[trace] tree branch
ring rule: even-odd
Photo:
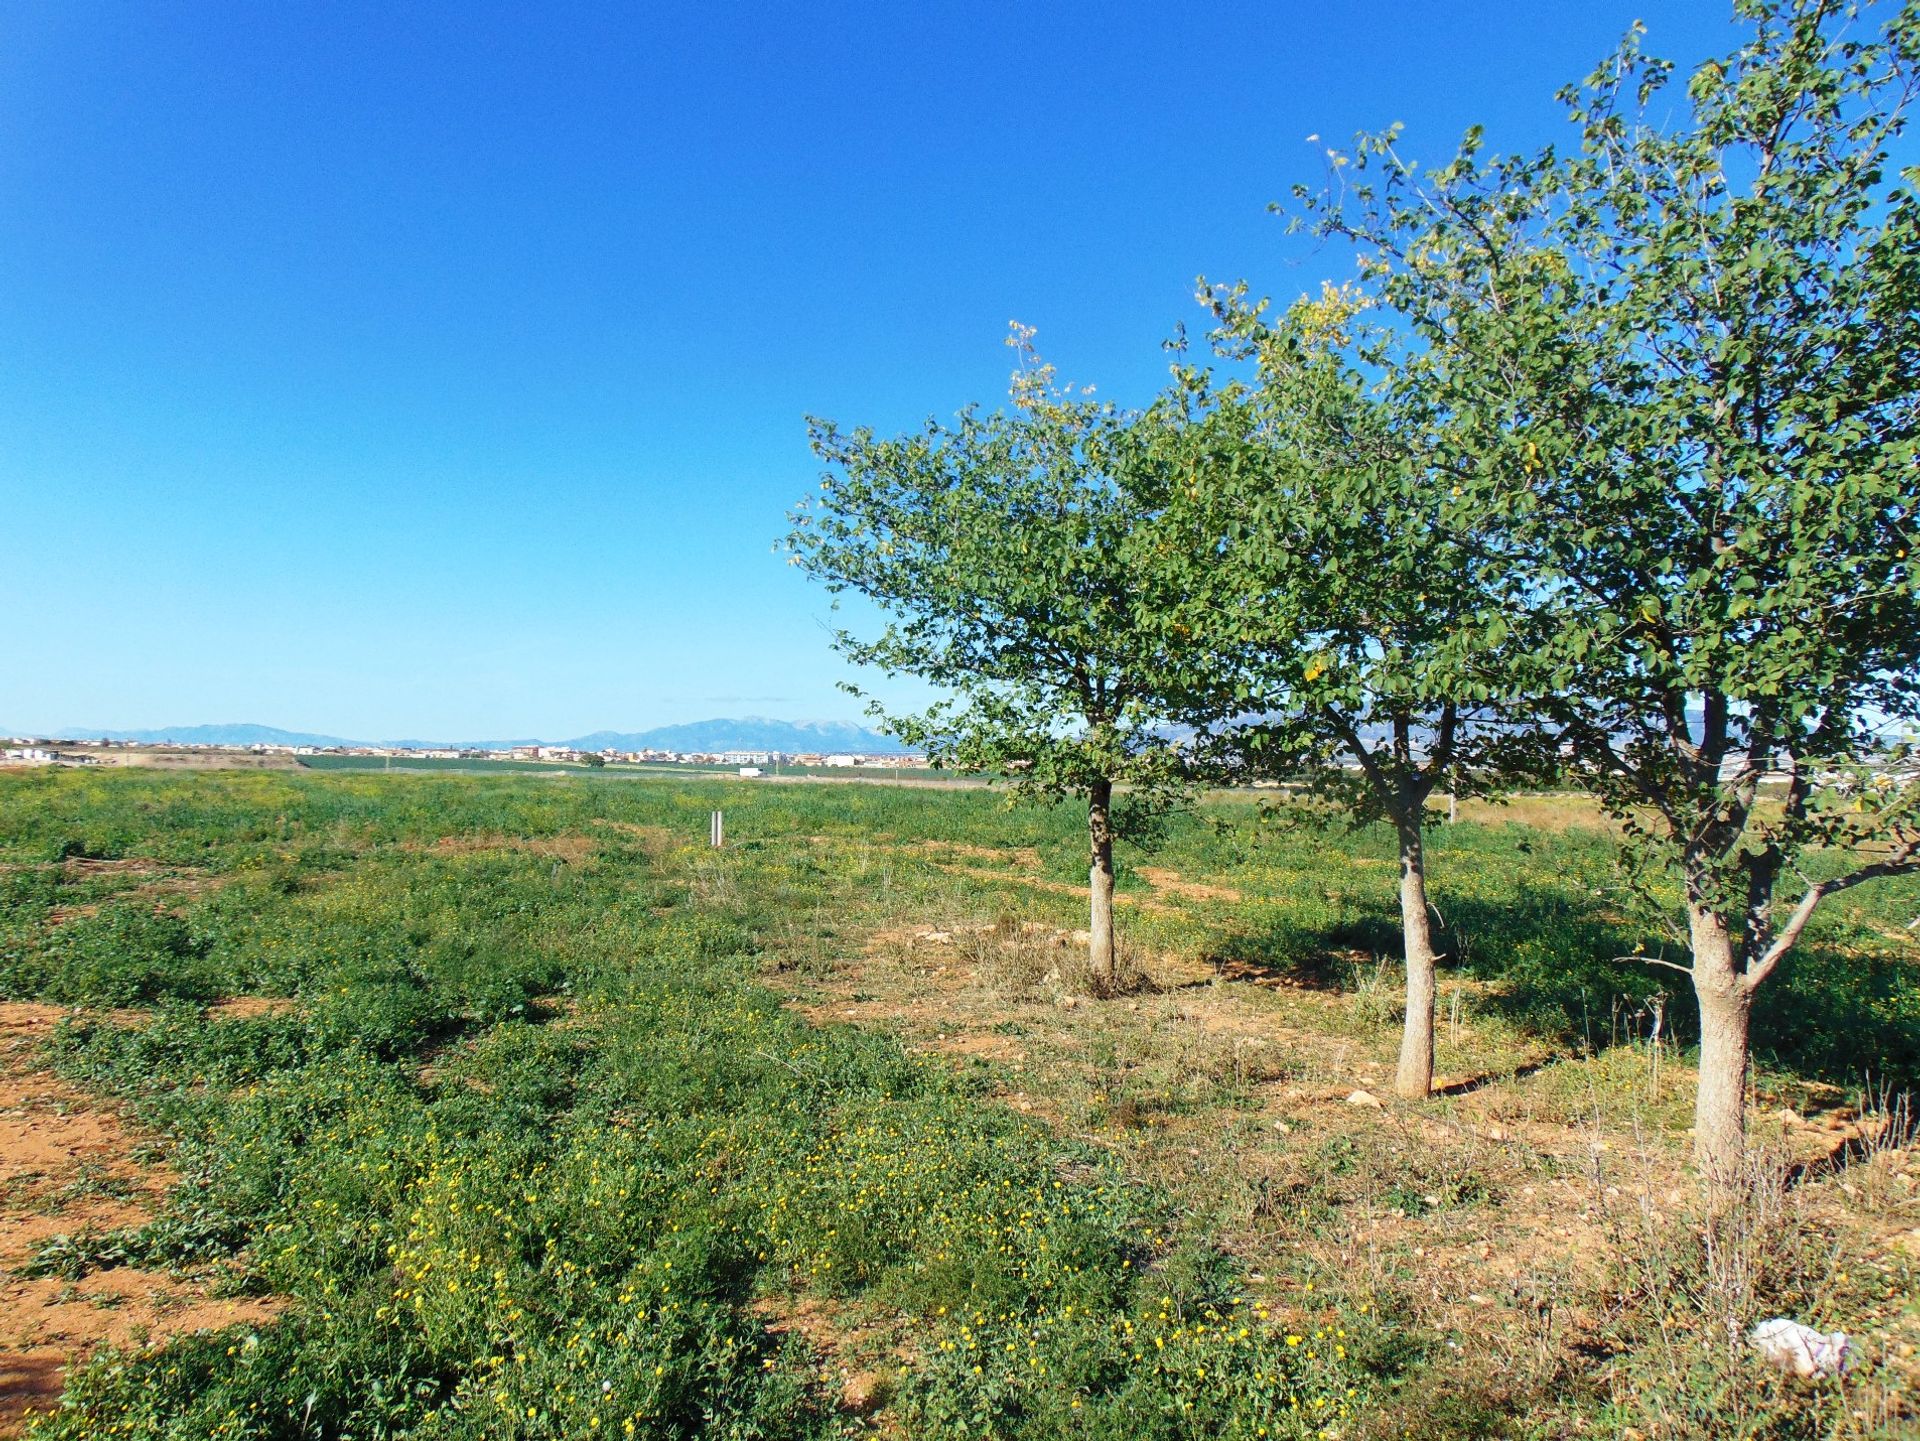
[[[1843,877],[1811,885],[1769,948],[1742,978],[1742,985],[1750,992],[1763,982],[1797,941],[1818,905],[1824,898],[1873,879],[1920,872],[1920,841],[1907,845],[1885,860],[1861,868]]]

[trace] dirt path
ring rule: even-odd
[[[873,929],[826,967],[768,976],[795,1012],[817,1025],[849,1024],[895,1034],[907,1050],[941,1057],[986,1081],[992,1099],[1113,1154],[1128,1172],[1218,1214],[1218,1240],[1243,1260],[1256,1287],[1310,1264],[1490,1363],[1525,1349],[1547,1370],[1605,1340],[1619,1285],[1645,1247],[1644,1227],[1685,1225],[1689,1195],[1683,1114],[1645,1095],[1644,1059],[1628,1050],[1580,1057],[1498,1032],[1444,1050],[1440,1095],[1415,1107],[1391,1096],[1398,1023],[1372,1014],[1363,995],[1325,988],[1250,963],[1138,954],[1139,991],[1105,1002],[1073,994],[1058,970],[1085,936],[1030,922],[984,924],[955,913]],[[1848,1174],[1802,1186],[1792,1202],[1817,1233],[1838,1235],[1849,1267],[1906,1275],[1901,1255],[1920,1255],[1913,1200],[1920,1161],[1892,1151]],[[1861,1145],[1859,1117],[1839,1100],[1818,1118],[1772,1109],[1755,1118],[1756,1135],[1776,1154],[1805,1163]],[[1909,1317],[1865,1309],[1857,1295],[1848,1300],[1861,1346],[1903,1373],[1913,1368],[1917,1332]],[[1143,877],[1173,904],[1233,896],[1165,870]],[[1676,1057],[1666,1062],[1663,1098],[1688,1095],[1693,1075]]]
[[[1135,868],[1137,873],[1153,887],[1156,892],[1164,892],[1192,900],[1238,902],[1242,897],[1237,889],[1220,885],[1187,880],[1168,868],[1142,865]]]
[[[157,1272],[117,1266],[76,1280],[15,1274],[46,1239],[87,1229],[99,1231],[139,1224],[155,1213],[172,1178],[162,1167],[137,1165],[132,1157],[138,1139],[116,1113],[38,1067],[33,1053],[65,1013],[56,1006],[0,1003],[0,1274],[0,1438],[21,1435],[28,1409],[46,1409],[58,1398],[67,1367],[103,1345],[154,1344],[173,1334],[266,1319],[276,1310],[270,1301],[211,1298],[204,1287]]]

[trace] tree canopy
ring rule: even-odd
[[[1202,725],[1212,746],[1245,771],[1286,778],[1357,823],[1384,819],[1399,837],[1408,1000],[1398,1087],[1406,1096],[1426,1096],[1433,1077],[1434,955],[1423,836],[1427,805],[1434,791],[1491,792],[1543,771],[1541,732],[1514,677],[1526,614],[1512,569],[1490,562],[1482,539],[1488,520],[1453,478],[1452,463],[1478,443],[1402,354],[1396,333],[1371,319],[1363,290],[1332,287],[1273,316],[1237,287],[1208,292],[1221,322],[1215,341],[1229,357],[1254,363],[1252,381],[1227,387],[1205,411],[1206,478],[1177,493],[1168,520],[1187,534],[1187,545],[1166,549],[1186,569],[1179,590],[1192,637],[1218,675]]]
[[[1052,372],[1032,355],[1028,332],[1015,330],[1022,360],[1011,409],[989,415],[969,408],[954,422],[891,438],[814,421],[812,447],[827,467],[818,495],[795,513],[788,543],[792,558],[836,592],[855,591],[880,608],[886,623],[876,636],[836,631],[836,647],[857,663],[934,682],[948,694],[923,714],[877,711],[892,731],[945,765],[1003,775],[1016,793],[1040,799],[1085,798],[1089,804],[1093,915],[1092,964],[1096,983],[1111,983],[1114,971],[1111,909],[1112,840],[1179,797],[1194,774],[1170,727],[1185,689],[1205,683],[1193,657],[1172,635],[1165,573],[1145,563],[1153,517],[1163,506],[1182,418],[1175,400],[1133,413],[1052,384]]]
[[[1354,160],[1362,181],[1310,211],[1323,230],[1359,241],[1365,281],[1489,441],[1458,481],[1498,523],[1486,532],[1486,554],[1524,580],[1540,638],[1534,653],[1542,709],[1557,715],[1579,775],[1629,828],[1630,849],[1651,892],[1676,884],[1704,1037],[1697,1142],[1703,1164],[1723,1176],[1738,1162],[1751,995],[1786,954],[1823,895],[1920,862],[1914,791],[1889,769],[1888,732],[1920,722],[1920,582],[1910,557],[1920,519],[1915,420],[1920,419],[1920,175],[1889,169],[1920,75],[1920,8],[1881,9],[1882,28],[1863,31],[1859,7],[1820,0],[1746,0],[1750,39],[1735,53],[1699,67],[1676,97],[1671,65],[1643,54],[1638,33],[1565,99],[1579,138],[1574,149],[1483,162],[1476,134],[1449,167],[1419,175],[1388,134],[1363,142]]]
[[[1702,1019],[1696,1153],[1710,1179],[1726,1182],[1741,1163],[1751,1001],[1828,895],[1920,864],[1920,786],[1897,736],[1920,722],[1920,170],[1894,164],[1920,79],[1920,0],[1736,0],[1746,41],[1680,83],[1634,32],[1581,84],[1564,91],[1573,144],[1494,156],[1474,129],[1448,164],[1422,171],[1388,130],[1335,155],[1328,189],[1296,192],[1298,223],[1355,247],[1354,276],[1272,316],[1241,287],[1206,289],[1231,384],[1187,368],[1154,404],[1133,413],[1059,390],[1029,354],[1011,411],[888,440],[816,423],[814,447],[830,467],[817,510],[795,516],[793,557],[836,587],[862,591],[889,617],[877,639],[838,638],[853,660],[933,680],[950,699],[894,727],[956,765],[1007,772],[1025,792],[1089,798],[1096,935],[1115,784],[1150,803],[1179,793],[1203,756],[1289,774],[1358,817],[1391,819],[1399,833],[1410,997],[1401,1089],[1423,1095],[1430,1075],[1432,965],[1420,827],[1435,787],[1499,789],[1555,757],[1619,819],[1634,880],[1672,924]]]

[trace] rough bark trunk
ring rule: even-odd
[[[1112,782],[1102,781],[1094,784],[1089,795],[1088,822],[1090,849],[1090,894],[1089,971],[1095,989],[1102,995],[1112,994],[1117,981],[1116,946],[1113,919],[1114,873],[1111,819]]]
[[[1400,855],[1400,896],[1406,976],[1405,1022],[1396,1080],[1396,1092],[1403,1098],[1422,1099],[1429,1095],[1433,1079],[1436,988],[1435,960],[1425,883],[1422,820],[1418,809],[1398,820]]]
[[[1695,1115],[1694,1159],[1711,1192],[1725,1193],[1738,1183],[1744,1158],[1751,994],[1735,968],[1731,930],[1721,916],[1694,906],[1689,915],[1693,980],[1701,1018],[1699,1078]]]

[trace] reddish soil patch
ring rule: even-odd
[[[596,851],[598,843],[592,836],[566,835],[543,837],[512,837],[497,832],[442,836],[428,848],[439,854],[454,855],[503,850],[525,852],[573,863],[585,860]]]
[[[1037,870],[1042,864],[1037,850],[1030,847],[1009,847],[999,848],[963,843],[938,840],[923,840],[913,844],[915,849],[1000,864],[1011,864],[1027,870]]]
[[[116,859],[99,859],[83,857],[70,857],[61,864],[67,879],[79,879],[93,876],[130,874],[139,875],[153,874],[168,869],[162,862],[146,857],[131,857]]]
[[[207,1007],[208,1017],[215,1019],[248,1020],[266,1016],[284,1014],[297,1008],[298,1002],[292,998],[250,995],[233,997],[217,1001]]]
[[[1017,885],[1058,894],[1079,895],[1086,887],[1030,876],[1020,871],[987,869],[981,866],[954,862],[933,861],[935,868],[947,873],[983,881]]]
[[[66,1369],[103,1345],[155,1344],[173,1334],[268,1319],[277,1308],[266,1301],[214,1299],[201,1286],[160,1273],[121,1267],[95,1272],[74,1283],[56,1277],[25,1279],[12,1274],[50,1237],[87,1230],[101,1231],[138,1224],[153,1215],[173,1177],[158,1167],[136,1165],[130,1157],[137,1139],[114,1111],[37,1067],[32,1052],[67,1012],[51,1005],[0,1003],[0,1274],[0,1438],[20,1434],[29,1409],[46,1409],[58,1398]]]
[[[1216,900],[1236,902],[1242,898],[1240,892],[1233,888],[1186,880],[1173,870],[1159,867],[1138,866],[1135,871],[1157,891],[1193,900]]]
[[[109,860],[75,857],[59,863],[63,881],[72,884],[100,878],[127,877],[135,883],[102,899],[53,908],[46,917],[49,925],[59,925],[75,919],[97,914],[106,903],[151,900],[157,913],[166,909],[169,904],[210,891],[225,883],[225,878],[211,876],[192,868],[173,866],[143,856]]]
[[[885,1435],[904,1436],[896,1421],[883,1410],[890,1396],[889,1373],[901,1362],[912,1359],[912,1347],[898,1341],[898,1317],[859,1319],[846,1309],[815,1297],[782,1297],[757,1299],[751,1307],[774,1336],[796,1335],[820,1357],[819,1382],[837,1391],[841,1411],[865,1418],[867,1426]]]
[[[597,826],[634,839],[649,857],[657,859],[680,845],[692,843],[696,839],[704,842],[705,837],[679,834],[669,827],[661,825],[649,825],[599,818],[591,823]]]

